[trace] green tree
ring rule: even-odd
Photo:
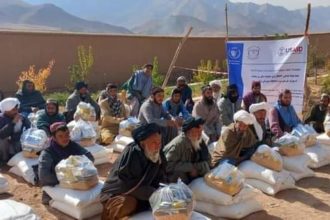
[[[218,71],[219,69],[219,61],[215,60],[214,65],[212,61],[213,60],[206,60],[208,61],[202,60],[201,59],[200,64],[197,68],[197,71],[193,73],[193,81],[196,82],[201,82],[205,84],[209,83],[209,81],[211,81],[217,78],[216,74],[211,72],[214,71]]]
[[[153,59],[153,66],[152,75],[153,85],[158,86],[162,86],[162,84],[164,80],[165,77],[159,72],[159,65],[158,58],[155,56]]]
[[[76,63],[72,65],[68,68],[70,76],[70,83],[67,87],[72,90],[74,84],[78,81],[88,81],[87,78],[88,76],[91,72],[94,62],[94,58],[92,48],[90,45],[87,50],[84,45],[79,45],[77,49],[77,63]]]

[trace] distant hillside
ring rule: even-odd
[[[68,13],[62,9],[54,5],[50,4],[46,4],[35,6],[29,5],[22,1],[16,0],[0,0],[0,28],[17,29],[22,29],[53,30],[75,32],[93,32],[104,33],[131,34],[132,32],[125,28],[111,25],[104,23],[96,21],[90,21],[83,19],[79,18]]]

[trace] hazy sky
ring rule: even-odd
[[[330,0],[229,0],[232,2],[253,2],[257,4],[269,3],[269,4],[282,6],[287,8],[288,9],[295,9],[306,8],[308,3],[310,2],[314,7],[319,6],[330,6]],[[36,4],[45,3],[54,3],[59,5],[62,6],[69,2],[75,2],[80,3],[84,1],[80,0],[24,0],[27,2]],[[90,1],[94,1],[96,5],[97,4],[97,0],[88,0]],[[163,0],[166,1],[170,1],[168,0]]]
[[[261,4],[268,3],[273,5],[277,5],[282,6],[289,9],[295,9],[306,8],[308,3],[311,3],[312,7],[321,6],[330,6],[330,0],[229,0],[232,2],[252,2],[257,4]]]

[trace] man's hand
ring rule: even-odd
[[[183,123],[183,119],[180,117],[178,117],[174,120],[176,120],[178,126],[181,127]]]
[[[168,120],[167,123],[168,126],[171,127],[178,127],[177,122],[174,120]]]

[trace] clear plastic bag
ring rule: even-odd
[[[291,134],[300,138],[304,142],[306,147],[309,147],[314,145],[317,143],[317,139],[315,138],[319,135],[317,133],[312,126],[308,125],[299,124],[292,130]]]
[[[70,132],[71,140],[78,142],[84,141],[86,142],[90,142],[90,144],[95,144],[96,138],[97,138],[97,134],[93,125],[91,122],[82,120],[83,119],[80,119],[76,122],[75,122]]]
[[[173,183],[165,186],[159,189],[152,194],[149,200],[152,209],[153,215],[156,220],[186,220],[190,219],[194,206],[194,200],[192,192],[187,185],[186,185],[179,179],[177,183]]]
[[[281,156],[274,150],[268,146],[266,145],[260,145],[257,150],[253,155],[251,158],[251,160],[260,165],[272,170],[280,172],[283,168],[283,161]]]
[[[94,108],[90,103],[80,102],[77,107],[74,115],[74,119],[77,120],[81,119],[87,121],[95,121],[96,119],[96,113]]]
[[[134,129],[138,126],[139,122],[139,120],[137,118],[133,117],[129,117],[129,118],[120,122],[119,127],[119,134],[122,134],[120,135],[131,137],[131,134]]]
[[[77,189],[84,190],[90,189],[98,183],[98,174],[97,170],[93,164],[93,162],[88,159],[85,155],[77,156],[71,156],[66,159],[59,162],[55,167],[56,175],[60,183],[60,186],[67,188]]]
[[[281,155],[286,156],[293,156],[300,155],[304,153],[305,147],[304,143],[297,137],[291,134],[287,133],[273,142],[279,146],[278,148]]]
[[[47,136],[46,132],[40,129],[34,128],[29,128],[22,133],[21,137],[20,141],[21,140],[22,149],[23,151],[32,152],[39,152],[48,147],[49,145],[49,140]]]
[[[238,170],[238,168],[226,162],[224,162],[219,165],[204,176],[204,179],[207,184],[211,187],[221,191],[232,196],[238,193],[239,193],[243,186],[244,182],[244,177],[243,173]]]

